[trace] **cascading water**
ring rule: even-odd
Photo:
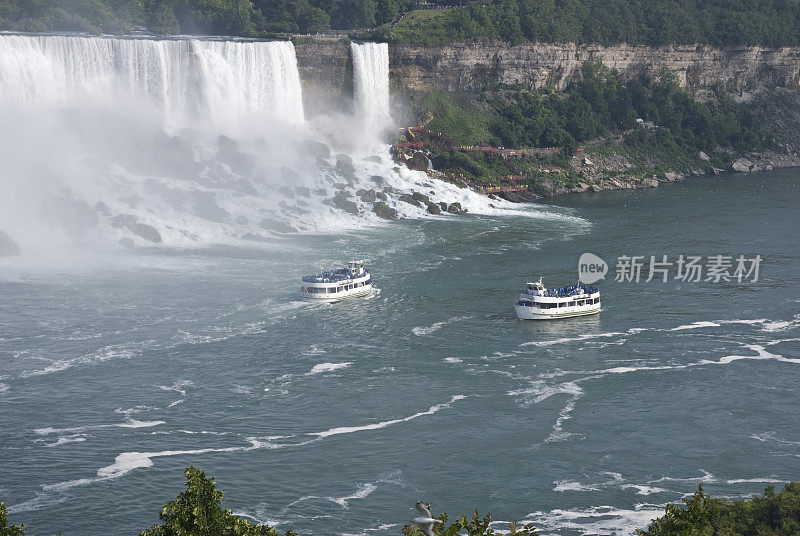
[[[354,94],[358,110],[371,125],[377,128],[385,127],[390,124],[389,64],[388,47],[387,43],[351,43],[351,51],[353,62],[354,84]]]
[[[351,116],[338,111],[308,120],[304,119],[301,84],[293,46],[291,42],[253,42],[183,39],[167,40],[62,36],[30,36],[0,35],[0,159],[4,167],[0,182],[0,231],[9,235],[26,255],[52,255],[57,263],[64,250],[164,244],[177,247],[216,244],[263,244],[297,231],[331,232],[379,221],[372,203],[382,199],[402,217],[425,217],[428,206],[402,202],[402,193],[424,192],[434,201],[459,202],[474,212],[494,212],[485,197],[395,165],[381,134],[390,124],[387,44],[352,44],[357,112]]]
[[[68,36],[3,36],[0,40],[0,98],[5,105],[29,106],[68,105],[79,99],[106,100],[124,93],[147,100],[163,110],[172,124],[180,125],[200,120],[223,123],[253,114],[270,116],[294,123],[303,122],[302,91],[292,42],[249,42],[91,38]]]

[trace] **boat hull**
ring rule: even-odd
[[[600,307],[588,308],[579,310],[549,313],[544,312],[540,309],[531,307],[515,305],[515,310],[517,318],[524,320],[551,320],[591,315],[599,313],[601,309]]]
[[[340,292],[335,295],[325,294],[314,294],[305,292],[301,292],[301,297],[304,301],[315,302],[326,302],[331,303],[341,301],[352,298],[364,297],[372,293],[373,289],[372,283],[349,291]]]

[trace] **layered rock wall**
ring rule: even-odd
[[[554,87],[561,88],[580,73],[580,67],[586,61],[599,62],[620,72],[629,79],[643,73],[656,74],[665,69],[674,74],[681,85],[701,98],[717,89],[740,94],[764,87],[783,87],[800,89],[800,48],[770,48],[755,46],[716,48],[704,45],[655,47],[620,45],[607,47],[592,45],[526,43],[514,46],[504,43],[472,43],[433,47],[409,45],[390,45],[390,68],[393,87],[412,93],[424,93],[434,90],[450,92],[475,92],[498,85],[519,83],[530,88]],[[341,41],[313,41],[296,45],[299,69],[304,85],[306,109],[313,111],[325,106],[346,104],[352,100],[352,63],[349,45]]]

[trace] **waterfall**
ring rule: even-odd
[[[356,109],[352,116],[337,110],[305,121],[302,103],[302,89],[292,42],[258,42],[205,39],[157,39],[32,35],[0,35],[0,230],[12,238],[25,255],[52,259],[56,265],[76,248],[102,252],[108,249],[164,244],[175,247],[215,244],[265,244],[296,231],[333,231],[381,221],[372,206],[379,198],[403,217],[426,217],[427,206],[416,206],[400,200],[402,192],[425,191],[434,202],[459,202],[473,212],[496,210],[477,194],[395,165],[380,132],[390,125],[388,54],[387,44],[352,44]]]
[[[378,128],[387,126],[390,122],[389,73],[388,44],[384,43],[351,43],[351,50],[353,61],[354,85],[354,94],[358,110],[373,127]]]
[[[250,42],[97,38],[70,36],[11,36],[0,36],[0,101],[7,106],[34,107],[63,105],[81,99],[90,102],[116,102],[127,93],[150,102],[163,110],[169,123],[228,122],[250,116],[267,116],[294,123],[303,122],[301,86],[292,42]]]

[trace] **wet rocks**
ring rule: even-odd
[[[412,193],[412,198],[417,201],[421,203],[426,204],[430,202],[429,197],[426,195],[415,191],[413,192]]]
[[[364,189],[359,189],[357,192],[357,196],[361,198],[362,201],[370,203],[374,203],[377,198],[377,192],[373,189],[368,190]]]
[[[383,202],[375,202],[373,206],[373,212],[380,218],[389,220],[393,220],[398,218],[398,214],[397,210],[393,209]]]
[[[269,231],[281,233],[293,233],[298,231],[286,223],[278,220],[274,220],[269,218],[264,218],[259,224],[260,227]]]
[[[439,205],[435,203],[431,202],[429,202],[427,206],[427,212],[434,215],[437,215],[441,214],[441,209]]]
[[[8,234],[1,230],[0,231],[0,258],[4,257],[8,257],[20,255],[21,251],[18,245],[14,241]]]
[[[376,192],[376,198],[382,201],[386,201],[388,200],[388,196],[383,192]]]
[[[351,157],[345,154],[338,154],[336,160],[336,169],[341,173],[345,175],[351,175],[355,173],[356,169],[354,165],[353,161]]]
[[[459,202],[455,202],[451,204],[450,204],[447,210],[448,213],[458,215],[463,215],[467,213],[467,209],[463,208]]]
[[[153,227],[147,224],[137,222],[128,226],[128,229],[134,234],[153,243],[158,243],[162,242],[162,238],[159,232]]]
[[[303,149],[309,154],[314,157],[322,159],[326,159],[330,158],[331,154],[330,148],[326,144],[310,140],[307,140],[301,144]]]
[[[399,197],[399,201],[405,202],[406,203],[417,207],[421,207],[422,206],[420,202],[411,195],[405,194],[404,194]]]
[[[337,208],[351,214],[357,215],[359,213],[357,204],[354,202],[349,200],[346,195],[342,192],[338,192],[334,197],[330,199],[332,205]]]
[[[735,172],[745,173],[749,173],[754,164],[745,158],[739,158],[731,163],[731,170]]]

